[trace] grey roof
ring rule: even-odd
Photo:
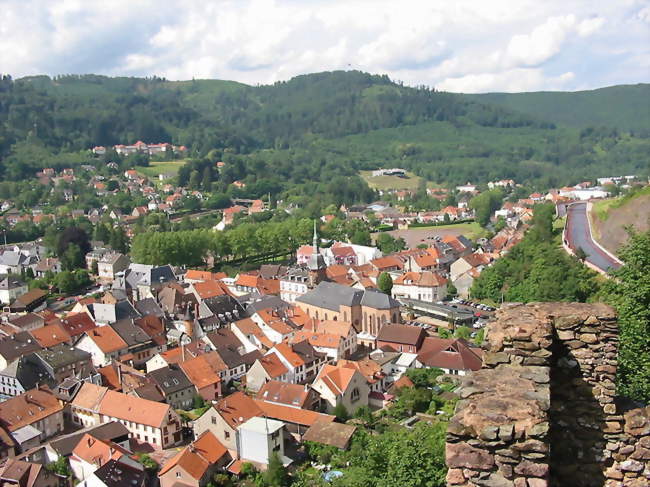
[[[102,424],[97,426],[72,433],[58,438],[50,442],[50,447],[60,455],[66,457],[70,455],[84,434],[91,433],[95,438],[106,441],[113,441],[128,438],[129,432],[125,426],[118,422],[113,421],[111,422]]]
[[[19,265],[23,263],[27,260],[27,257],[23,254],[19,252],[13,251],[6,251],[0,255],[0,264],[10,266],[15,266]]]
[[[37,328],[42,326],[46,323],[42,316],[30,312],[23,315],[16,315],[12,317],[8,320],[9,323],[19,328],[23,329],[31,327]]]
[[[296,301],[315,306],[332,310],[338,312],[341,305],[349,307],[359,305],[363,295],[363,291],[335,283],[325,281],[318,284],[316,288],[309,292],[297,298]]]
[[[207,308],[207,310],[221,319],[225,323],[235,321],[244,316],[244,310],[238,301],[229,295],[221,295],[203,300],[201,304],[203,309]],[[205,315],[201,314],[201,317],[206,317]]]
[[[69,365],[84,360],[90,360],[92,354],[77,348],[67,346],[63,344],[59,344],[52,347],[34,352],[34,356],[41,360],[44,363],[55,369]]]
[[[156,384],[160,388],[164,395],[169,395],[184,389],[194,387],[193,385],[182,370],[177,364],[173,364],[150,372],[148,375]]]
[[[18,444],[22,444],[39,436],[43,433],[41,431],[30,425],[26,425],[11,432],[11,435]]]
[[[461,242],[466,248],[471,248],[473,247],[473,243],[467,238],[463,235],[459,235],[458,237],[457,235],[457,240]]]
[[[260,275],[263,279],[274,279],[282,276],[287,273],[288,267],[278,264],[262,264],[259,269]]]
[[[4,337],[0,339],[0,354],[8,363],[22,356],[43,348],[35,341],[31,334],[25,331],[22,331],[8,337]]]
[[[251,316],[260,311],[268,309],[285,309],[289,307],[289,303],[274,295],[265,295],[253,300],[246,308],[246,315],[250,317]]]
[[[150,286],[176,280],[176,278],[172,268],[168,265],[155,267],[151,265],[137,264],[132,263],[127,270],[126,278],[127,282],[131,287],[135,287],[138,285],[146,285]]]
[[[114,460],[110,460],[98,469],[94,471],[93,475],[99,479],[106,487],[122,487],[126,486],[133,487],[143,487],[147,482],[147,475],[144,470],[140,470],[121,462]]]
[[[94,303],[87,306],[93,315],[95,321],[100,322],[113,323],[120,320],[127,319],[135,319],[141,317],[137,310],[131,305],[131,303],[125,300],[126,301],[120,301],[115,304]]]
[[[8,277],[0,281],[0,290],[10,290],[22,287],[26,287],[28,285],[19,279],[14,277]]]
[[[163,311],[154,298],[147,298],[142,300],[141,300],[134,303],[137,311],[143,316],[153,315],[157,317],[161,318],[165,316]]]
[[[389,295],[375,289],[369,288],[364,291],[361,301],[362,306],[370,307],[376,309],[389,309],[399,307],[400,303]]]
[[[124,257],[124,254],[117,252],[111,252],[103,255],[99,260],[100,263],[108,263],[106,264],[114,265],[120,258]]]
[[[146,383],[141,386],[137,388],[132,390],[130,394],[141,398],[156,402],[164,402],[165,399],[161,392],[158,388],[155,383]]]
[[[132,318],[119,320],[111,325],[121,338],[126,342],[129,347],[150,342],[151,342],[151,338],[139,327],[134,324]]]

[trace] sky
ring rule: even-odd
[[[424,85],[447,91],[473,93],[496,91],[512,92],[550,90],[571,91],[650,81],[650,0],[343,0],[0,0],[0,72],[17,77],[40,74],[103,74],[113,76],[160,76],[171,80],[202,79],[227,79],[252,84],[266,84],[313,72],[354,69],[389,76],[408,85]]]

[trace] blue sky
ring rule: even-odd
[[[164,0],[0,0],[0,70],[15,77],[38,74],[90,73],[129,76],[163,76],[169,79],[213,78],[234,80],[252,84],[270,83],[306,73],[339,69],[355,69],[387,75],[410,85],[426,85],[453,92],[577,90],[620,84],[650,81],[650,0],[543,0],[429,0],[425,1],[391,0]]]

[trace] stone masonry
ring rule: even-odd
[[[486,329],[487,346],[482,369],[464,378],[459,389],[460,401],[448,427],[446,457],[448,468],[447,485],[457,487],[481,486],[488,487],[650,487],[650,408],[618,411],[615,394],[618,334],[614,310],[603,304],[563,303],[531,303],[526,305],[506,305]]]

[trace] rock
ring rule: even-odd
[[[625,432],[633,436],[645,436],[650,435],[650,405],[649,407],[634,409],[625,413]]]
[[[448,467],[453,468],[466,468],[480,470],[490,470],[494,465],[494,458],[487,451],[472,447],[464,441],[459,443],[447,444],[446,451],[446,462]]]
[[[530,487],[548,487],[548,481],[544,479],[534,478],[532,479],[527,479],[527,486]]]
[[[637,446],[636,450],[630,455],[630,458],[637,460],[641,460],[646,461],[650,460],[650,449],[645,448],[640,446]]]
[[[623,474],[617,469],[613,467],[609,467],[605,472],[605,476],[608,478],[616,480],[622,480],[623,478]]]
[[[620,423],[611,421],[606,421],[603,430],[606,433],[617,433],[622,431],[622,427],[621,427]]]
[[[611,403],[604,405],[603,410],[606,414],[615,414],[616,412],[616,405]]]
[[[528,436],[535,438],[544,437],[548,434],[549,428],[549,422],[542,422],[532,426],[528,431]]]
[[[635,460],[630,459],[620,463],[620,469],[625,472],[640,472],[644,469],[644,465],[640,462]]]
[[[514,432],[514,425],[510,424],[508,425],[503,425],[499,427],[498,437],[502,440],[504,441],[508,441],[512,440]]]
[[[545,477],[547,474],[548,476],[549,468],[548,464],[540,463],[535,463],[528,460],[523,460],[519,465],[515,467],[515,472],[520,475],[535,477]]]
[[[561,316],[556,319],[554,325],[557,330],[563,330],[575,328],[582,323],[582,317],[575,315],[570,315],[566,316]]]
[[[508,363],[510,359],[510,355],[504,352],[486,352],[483,357],[483,361],[484,365],[496,365],[500,363]]]
[[[453,468],[455,469],[449,469],[446,478],[447,485],[456,485],[465,483],[465,478],[462,469]]]
[[[505,478],[502,474],[498,473],[492,473],[484,479],[475,479],[474,482],[477,486],[486,487],[514,487],[514,482]]]
[[[575,334],[573,331],[569,330],[557,330],[557,334],[559,339],[562,340],[571,340],[575,338]]]
[[[545,453],[549,451],[548,444],[538,440],[530,439],[523,442],[515,443],[512,447],[513,450],[525,452],[534,452]]]
[[[481,430],[481,433],[479,434],[479,438],[486,440],[494,440],[498,437],[499,427],[495,426],[487,426]]]
[[[579,335],[579,339],[584,342],[590,344],[596,343],[598,341],[598,337],[594,334],[586,333],[584,333]]]

